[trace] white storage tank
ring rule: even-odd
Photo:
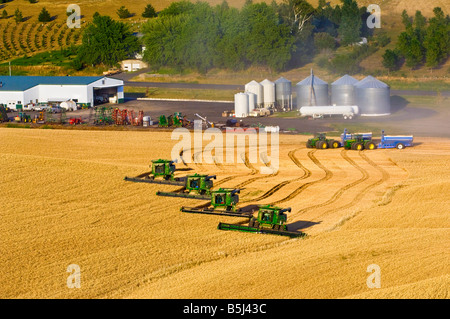
[[[256,101],[257,107],[263,107],[264,100],[264,93],[263,86],[259,83],[257,81],[253,80],[245,85],[245,92],[247,92],[254,93],[256,96]]]
[[[257,108],[257,98],[256,94],[249,92],[244,92],[248,95],[249,103],[249,112],[250,112],[256,108]]]
[[[249,112],[249,95],[243,92],[235,94],[234,98],[235,106],[235,117],[239,118],[246,117],[248,116]]]
[[[264,104],[264,108],[270,108],[275,106],[275,83],[267,79],[266,79],[259,83],[263,86],[263,94],[264,92],[263,98]]]
[[[60,102],[60,107],[66,109],[68,111],[73,111],[77,110],[77,106],[75,102],[71,100],[67,100],[69,101],[65,101],[61,103]]]

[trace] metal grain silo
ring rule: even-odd
[[[234,95],[235,107],[235,117],[247,117],[249,113],[249,98],[248,94],[244,93],[238,93]]]
[[[297,98],[296,96],[297,108],[299,109],[303,106],[325,106],[329,105],[328,83],[315,76],[312,74],[302,81],[296,84],[296,90]]]
[[[248,92],[256,94],[257,99],[257,103],[256,101],[258,107],[263,107],[264,99],[263,101],[264,95],[263,86],[259,83],[253,80],[245,85],[245,91]]]
[[[264,104],[264,108],[270,108],[275,106],[275,83],[267,79],[266,79],[259,83],[263,86],[264,98],[263,96]]]
[[[366,78],[355,84],[355,91],[356,103],[359,107],[361,116],[379,116],[388,115],[391,113],[390,108],[390,87],[386,84],[378,80],[371,76],[367,76]]]
[[[339,106],[349,106],[356,105],[355,96],[355,85],[359,81],[349,75],[345,75],[331,84],[331,104]]]
[[[292,109],[292,85],[291,81],[288,80],[283,77],[281,77],[275,81],[275,88],[276,106],[284,110],[288,110]]]

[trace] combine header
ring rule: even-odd
[[[192,207],[181,207],[180,211],[188,213],[194,213],[225,216],[251,218],[254,212],[241,212],[241,210],[236,208],[236,205],[239,201],[239,197],[237,194],[241,193],[239,189],[225,189],[221,188],[218,190],[211,192],[211,206],[206,208]]]
[[[152,166],[151,164],[152,172],[147,172],[135,177],[125,177],[124,180],[133,182],[154,183],[159,184],[174,185],[183,186],[184,184],[183,179],[174,177],[175,166],[173,161],[161,159],[156,160],[152,160]]]
[[[258,216],[251,218],[248,226],[232,224],[219,223],[218,228],[220,230],[232,230],[244,232],[278,235],[292,237],[290,238],[306,236],[303,232],[297,232],[289,231],[285,224],[287,220],[287,215],[284,213],[292,211],[291,208],[286,208],[284,209],[269,205],[259,207]]]
[[[211,196],[211,188],[213,187],[213,183],[212,179],[216,179],[216,175],[205,175],[195,174],[186,176],[185,183],[183,188],[175,192],[163,192],[159,191],[155,194],[159,196],[179,197],[205,200],[209,200]]]

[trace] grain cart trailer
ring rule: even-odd
[[[406,147],[412,147],[413,145],[413,136],[391,136],[385,135],[384,131],[383,129],[381,136],[381,141],[378,145],[378,148],[386,149],[388,148],[392,148],[403,149]]]

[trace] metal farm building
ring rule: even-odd
[[[4,104],[13,109],[32,103],[34,104],[43,103],[57,103],[65,101],[72,100],[79,105],[94,106],[97,102],[112,101],[118,103],[124,103],[124,98],[123,81],[108,77],[96,76],[0,76],[0,104]]]

